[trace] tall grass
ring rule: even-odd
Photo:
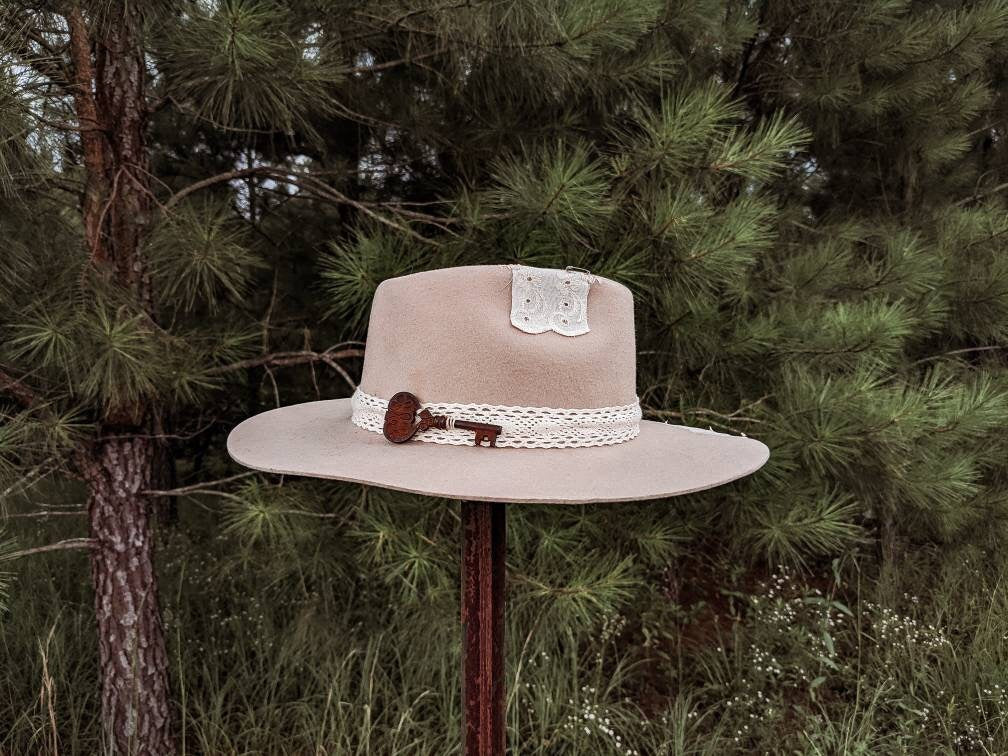
[[[1008,604],[1004,568],[975,554],[907,562],[899,586],[860,576],[853,566],[804,573],[731,569],[726,562],[705,567],[722,582],[711,591],[664,597],[658,575],[616,615],[559,625],[555,613],[536,612],[530,603],[517,604],[508,624],[508,730],[513,752],[524,754],[702,754],[750,753],[873,754],[1003,753],[1008,749]],[[250,560],[226,537],[207,538],[204,522],[189,528],[185,520],[169,532],[160,550],[162,593],[181,749],[190,754],[448,754],[460,752],[458,596],[438,588],[407,599],[352,555],[307,550],[303,562],[279,574],[268,553]],[[56,552],[18,561],[10,606],[0,621],[0,748],[2,754],[102,753],[95,642],[85,554]],[[333,535],[322,528],[313,536],[323,545]],[[685,562],[672,568],[684,576],[694,568]]]

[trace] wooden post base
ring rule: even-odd
[[[506,535],[506,513],[505,504],[463,501],[461,507],[462,531],[462,604],[461,608],[463,648],[463,752],[465,756],[505,756],[504,608],[504,598]]]

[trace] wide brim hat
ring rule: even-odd
[[[578,504],[662,498],[709,489],[748,475],[766,463],[770,450],[756,439],[642,419],[636,391],[636,355],[632,293],[621,284],[586,272],[500,265],[448,268],[386,280],[375,290],[360,385],[352,398],[315,401],[270,410],[244,421],[231,432],[226,445],[232,458],[248,467],[269,472],[341,480],[438,497],[497,502]]]

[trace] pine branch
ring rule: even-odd
[[[12,552],[4,555],[4,560],[11,560],[34,554],[65,550],[88,549],[96,547],[98,543],[97,539],[89,538],[73,538],[45,545]]]
[[[463,2],[451,2],[428,8],[413,8],[405,11],[395,18],[387,22],[387,26],[389,30],[393,29],[397,27],[402,27],[404,22],[416,16],[423,15],[433,16],[439,13],[450,10],[459,10],[465,8],[471,7],[471,0],[466,0]]]
[[[755,49],[759,40],[762,25],[765,21],[769,0],[764,0],[761,4],[757,22],[757,26],[756,30],[752,36],[747,42],[744,49],[738,75],[735,83],[733,87],[733,97],[739,97],[742,92]]]
[[[0,393],[6,393],[23,405],[27,407],[33,405],[38,397],[34,391],[23,383],[23,379],[16,379],[2,368],[0,368]]]
[[[318,352],[307,350],[303,351],[277,352],[246,359],[231,364],[210,369],[206,373],[213,374],[222,374],[259,366],[269,366],[274,367],[289,366],[321,361],[326,362],[332,360],[359,357],[364,355],[364,349],[345,349],[335,352]]]
[[[910,364],[910,367],[951,356],[962,354],[966,354],[989,351],[998,351],[1008,349],[1007,345],[991,345],[985,346],[957,349],[922,358]]]
[[[954,203],[955,206],[962,206],[970,203],[982,198],[1002,191],[1008,188],[1008,182],[1005,182],[987,190],[974,192],[974,194],[961,199]]]
[[[930,63],[950,55],[954,53],[974,35],[978,31],[977,27],[973,27],[961,36],[955,43],[940,51],[926,57],[907,61],[907,65],[912,66]]]
[[[204,433],[219,421],[215,418],[197,429],[189,433],[156,433],[140,434],[136,433],[122,434],[104,434],[96,437],[95,441],[100,443],[107,440],[120,439],[131,439],[142,438],[156,440],[175,440],[186,441],[191,440]]]
[[[0,24],[12,27],[17,25],[21,27],[17,46],[11,51],[19,57],[20,62],[29,67],[64,94],[70,94],[71,73],[64,62],[62,52],[54,49],[26,18],[17,16],[14,11],[0,18]],[[39,46],[45,54],[40,56],[29,46],[32,42]]]
[[[20,518],[47,518],[51,516],[82,516],[87,514],[87,510],[83,509],[61,511],[57,510],[46,509],[38,512],[16,513],[3,514],[2,519],[6,520]]]
[[[328,201],[353,207],[377,222],[390,227],[426,244],[437,246],[437,243],[418,233],[411,228],[396,222],[375,211],[366,203],[351,198],[326,183],[308,175],[295,173],[274,166],[262,165],[222,173],[197,181],[172,195],[162,206],[162,211],[167,211],[191,194],[217,184],[254,176],[260,176],[272,179],[298,187]],[[399,208],[398,213],[431,223],[442,224],[447,220]]]
[[[395,222],[373,210],[365,203],[352,199],[328,184],[310,176],[298,174],[294,176],[281,172],[285,180],[304,189],[311,190],[321,194],[324,198],[339,204],[345,204],[353,207],[377,222],[395,229],[423,243],[438,246],[436,242],[423,236],[407,226]]]
[[[309,351],[277,352],[243,360],[224,366],[211,369],[206,373],[213,374],[222,374],[259,366],[268,368],[277,367],[282,367],[322,362],[326,364],[339,374],[354,391],[357,386],[345,369],[336,360],[360,357],[364,355],[364,349],[344,349],[336,352],[328,350],[321,352]]]
[[[277,171],[271,166],[255,166],[243,169],[239,169],[218,174],[195,182],[174,194],[162,204],[163,210],[167,211],[191,194],[217,184],[257,175],[269,175]]]
[[[167,490],[144,490],[140,492],[145,495],[156,496],[175,496],[204,491],[211,488],[258,474],[254,472],[247,472],[212,481],[207,481],[199,483]]]
[[[0,493],[0,503],[8,498],[15,490],[19,489],[24,492],[32,482],[39,480],[50,474],[59,468],[59,461],[55,464],[51,464],[51,459],[37,465],[19,477]]]
[[[448,48],[444,47],[415,55],[368,66],[362,66],[349,69],[349,73],[358,74],[379,72],[402,65],[412,63],[427,58],[436,56],[448,52]]]
[[[77,133],[81,133],[85,131],[104,131],[100,127],[96,126],[87,127],[70,123],[63,121],[57,121],[45,118],[30,110],[25,110],[26,114],[38,123],[58,131],[63,131]]]

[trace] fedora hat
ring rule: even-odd
[[[480,501],[562,503],[573,504],[653,499],[699,491],[735,480],[759,469],[770,456],[766,446],[755,439],[642,419],[636,388],[636,354],[632,292],[623,285],[578,269],[555,270],[515,265],[490,265],[440,269],[386,280],[378,286],[372,304],[361,381],[352,398],[315,401],[269,410],[240,423],[228,436],[228,453],[240,464],[268,472],[328,478],[441,497]]]

